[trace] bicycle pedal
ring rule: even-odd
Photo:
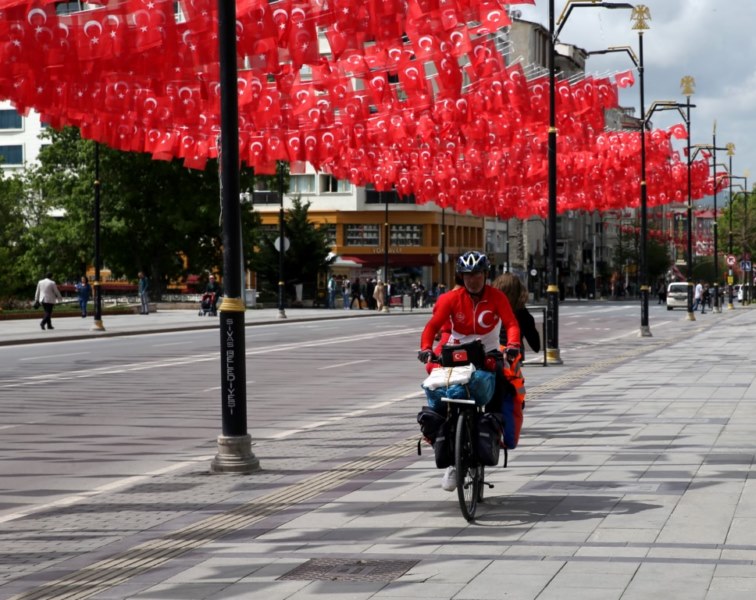
[[[490,489],[492,489],[496,486],[493,484],[489,483],[485,481],[484,481],[480,483],[485,485]]]

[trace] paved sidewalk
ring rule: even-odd
[[[407,417],[418,401],[394,404],[360,424],[360,446],[351,445],[351,460],[322,452],[323,429],[254,447],[265,470],[250,476],[207,476],[207,457],[198,458],[197,466],[150,477],[137,485],[82,500],[76,504],[0,524],[0,598],[176,599],[365,599],[544,600],[753,599],[756,595],[756,463],[756,336],[756,310],[742,309],[704,316],[675,326],[656,330],[653,338],[619,340],[613,347],[585,347],[561,367],[528,367],[528,403],[521,447],[510,455],[510,469],[491,469],[494,484],[475,524],[467,524],[459,513],[455,495],[443,492],[428,452],[417,458],[415,426]],[[346,419],[329,426],[330,439],[355,440],[354,426]]]

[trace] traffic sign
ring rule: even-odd
[[[751,261],[749,260],[744,260],[743,262],[742,260],[740,266],[742,271],[751,271]]]
[[[728,266],[734,266],[736,263],[736,257],[733,255],[727,255],[726,261]]]

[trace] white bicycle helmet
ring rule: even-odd
[[[486,255],[477,251],[469,251],[458,257],[456,264],[456,273],[469,273],[488,272],[490,269],[490,264]]]

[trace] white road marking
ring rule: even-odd
[[[358,360],[342,363],[327,366],[318,368],[318,370],[325,370],[330,369],[337,368],[350,365],[362,363],[369,362],[367,358],[363,360]]]
[[[423,392],[415,392],[393,399],[377,403],[373,405],[363,408],[336,415],[326,420],[310,423],[300,428],[280,432],[271,436],[266,439],[283,439],[307,431],[309,431],[344,420],[350,417],[358,416],[408,399],[415,398],[424,397]],[[264,438],[255,438],[259,440]]]
[[[210,392],[212,391],[216,391],[222,389],[221,386],[216,386],[218,387],[212,387],[202,390],[202,393]],[[249,381],[248,383],[250,383]]]
[[[65,380],[80,379],[127,372],[151,370],[219,360],[219,351],[213,353],[167,359],[160,361],[154,361],[134,363],[109,367],[103,367],[51,373],[20,378],[14,382],[8,379],[0,384],[0,389],[16,388],[45,383],[57,382]],[[385,332],[373,332],[309,342],[295,342],[246,351],[246,356],[251,356],[279,352],[369,340],[376,338],[419,333],[421,328],[408,328]]]
[[[53,358],[60,358],[64,357],[66,358],[71,356],[92,354],[89,352],[77,352],[75,353],[60,353],[53,355],[36,356],[17,359],[19,360],[19,362],[23,361],[40,360],[48,359]]]
[[[170,342],[172,343],[153,344],[152,347],[164,347],[180,345],[184,345],[187,343],[185,342]]]
[[[44,504],[32,506],[15,512],[0,516],[0,523],[4,523],[36,513],[54,508],[69,506],[90,498],[119,489],[132,486],[158,476],[173,472],[199,462],[212,460],[213,455],[197,457],[183,462],[158,469],[142,475],[132,476],[110,482],[87,492],[83,492],[61,498]],[[12,495],[12,490],[6,490],[8,494]]]

